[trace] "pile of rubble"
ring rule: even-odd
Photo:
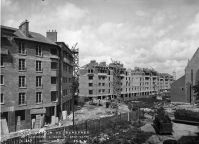
[[[93,101],[91,105],[91,102],[87,102],[80,110],[75,111],[75,122],[86,121],[84,120],[98,119],[103,117],[107,117],[112,116],[115,114],[116,110],[116,108],[112,108],[110,105],[107,109],[106,105],[107,101],[105,100],[100,100],[100,104],[99,105],[99,101]],[[129,109],[127,105],[123,103],[118,103],[118,106],[117,111],[120,113],[124,113],[129,112]],[[70,114],[68,117],[69,120],[72,120],[73,118],[73,114]]]

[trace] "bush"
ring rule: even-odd
[[[183,120],[194,121],[199,122],[199,112],[195,112],[188,110],[183,109],[180,109],[176,110],[174,114],[175,118],[176,119]]]

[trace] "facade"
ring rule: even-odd
[[[72,75],[67,73],[61,69],[64,64],[62,56],[61,51],[70,51],[70,50],[66,48],[68,50],[62,50],[63,48],[56,43],[38,33],[32,32],[29,31],[29,22],[25,21],[20,25],[18,29],[4,26],[1,26],[1,118],[6,118],[8,126],[10,132],[15,131],[21,129],[32,128],[32,120],[36,118],[38,115],[43,116],[46,123],[51,123],[51,116],[57,115],[60,110],[61,98],[63,97],[62,88],[69,87],[70,84],[67,86],[62,87],[62,80],[66,77],[72,79]],[[66,100],[63,102],[69,101],[70,98]],[[71,56],[70,52],[69,53],[70,57]]]
[[[186,102],[185,91],[185,75],[183,76],[177,80],[173,83],[172,82],[171,89],[171,101],[174,102]]]
[[[192,86],[196,85],[196,82],[199,81],[199,47],[193,56],[189,62],[188,60],[188,63],[185,69],[185,87],[186,101],[190,103],[194,103],[195,101],[194,90],[193,92]]]
[[[120,95],[123,100],[128,100],[136,98],[149,96],[159,92],[163,92],[169,90],[170,86],[173,81],[173,77],[171,75],[167,74],[161,74],[153,70],[142,68],[136,68],[133,70],[129,69],[127,70],[122,66],[124,65],[120,65],[121,70],[120,72],[120,76],[121,80],[120,81],[121,85],[119,85],[120,91]],[[87,98],[93,98],[104,99],[106,98],[111,99],[116,97],[116,94],[114,88],[114,74],[113,63],[112,63],[108,65],[107,66],[105,62],[98,63],[95,61],[91,61],[90,63],[80,68],[79,87],[79,94],[80,98],[84,99]]]
[[[61,111],[67,111],[68,115],[72,110],[72,102],[73,90],[72,86],[73,82],[73,56],[72,52],[67,45],[63,42],[56,42],[57,46],[58,44],[61,49],[60,62],[61,80],[60,89],[61,95],[60,102],[61,106],[62,104]]]

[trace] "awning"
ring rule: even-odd
[[[32,109],[30,110],[30,114],[42,114],[46,113],[46,108],[41,108],[43,109]]]

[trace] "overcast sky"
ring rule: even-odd
[[[153,68],[160,72],[166,72],[171,74],[175,70],[178,78],[184,74],[184,69],[188,61],[199,46],[199,0],[1,0],[1,24],[7,26],[18,27],[20,23],[26,19],[30,21],[30,30],[45,35],[47,30],[58,30],[58,41],[63,41],[70,46],[74,45],[77,41],[80,52],[80,67],[92,60],[111,62],[111,58],[120,61],[128,68],[134,68],[135,66]]]

